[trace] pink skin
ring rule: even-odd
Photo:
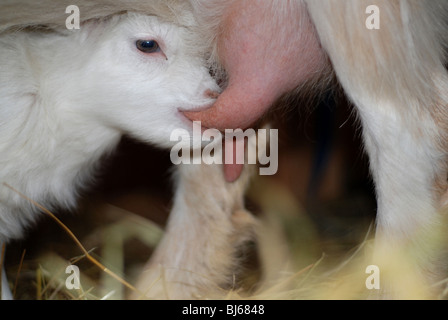
[[[212,108],[198,112],[185,112],[186,116],[193,120],[202,121],[203,126],[222,130],[226,128],[245,128],[249,126],[262,116],[277,98],[309,79],[323,66],[325,59],[304,4],[300,1],[287,1],[287,14],[276,13],[276,4],[269,0],[258,0],[256,1],[234,1],[224,14],[223,25],[223,33],[218,40],[218,44],[220,59],[229,76],[229,84]]]
[[[278,3],[271,0],[257,0],[255,1],[233,1],[224,13],[222,25],[223,32],[218,41],[219,57],[229,76],[229,84],[211,108],[196,112],[184,112],[187,117],[195,121],[201,121],[203,126],[223,130],[227,128],[247,128],[263,115],[273,103],[277,99],[283,94],[293,89],[320,71],[325,62],[325,58],[304,4],[297,0],[279,2],[287,8],[279,12]],[[238,178],[242,168],[237,165],[226,165],[224,171],[228,181],[233,181]]]

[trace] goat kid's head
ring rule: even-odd
[[[197,35],[188,28],[166,22],[155,16],[149,16],[133,13],[127,13],[113,17],[101,22],[95,21],[87,22],[69,38],[74,39],[63,52],[61,59],[71,58],[66,62],[64,74],[59,74],[69,96],[63,98],[70,103],[66,104],[74,115],[83,115],[91,121],[120,131],[135,138],[169,148],[174,143],[170,141],[170,133],[177,128],[192,130],[192,122],[180,111],[207,108],[215,101],[219,87],[211,76]]]

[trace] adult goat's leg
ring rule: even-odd
[[[447,188],[447,171],[448,77],[444,67],[445,22],[448,11],[448,5],[442,1],[374,1],[378,9],[379,29],[370,29],[365,25],[369,16],[366,11],[372,1],[354,0],[340,2],[323,0],[319,1],[307,1],[309,11],[323,46],[330,58],[341,85],[356,107],[362,124],[365,144],[376,189],[378,203],[376,240],[374,261],[385,273],[383,284],[393,297],[413,297],[414,293],[419,296],[426,292],[412,292],[405,284],[436,279],[442,275],[441,265],[438,261],[442,256],[444,212],[443,205],[443,195]],[[402,283],[398,280],[405,277],[406,269],[413,275]]]

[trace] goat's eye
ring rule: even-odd
[[[154,53],[160,51],[160,48],[158,43],[154,40],[137,40],[136,42],[136,46],[138,49],[139,50],[145,53]]]

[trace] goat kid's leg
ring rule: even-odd
[[[445,211],[443,207],[443,193],[447,190],[448,128],[448,77],[444,65],[442,39],[446,33],[443,26],[448,9],[448,4],[440,1],[403,1],[398,4],[392,1],[382,0],[373,1],[382,15],[377,16],[381,23],[379,29],[366,28],[366,9],[373,3],[369,0],[347,0],[342,3],[328,0],[307,1],[309,11],[323,46],[330,58],[342,87],[356,106],[362,125],[365,144],[376,189],[378,205],[374,264],[379,266],[381,271],[381,287],[390,297],[403,298],[416,298],[432,296],[426,284],[442,277],[444,271],[439,260],[443,258]]]
[[[177,174],[177,186],[172,210],[168,222],[165,235],[144,270],[137,283],[137,287],[140,292],[133,295],[133,299],[149,298],[158,299],[179,299],[214,298],[222,296],[233,282],[234,269],[237,263],[235,253],[239,246],[251,237],[255,220],[244,208],[243,196],[249,179],[251,168],[246,166],[240,179],[232,183],[226,183],[221,165],[201,165],[180,165]]]

